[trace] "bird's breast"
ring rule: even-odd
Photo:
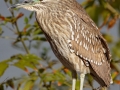
[[[71,70],[75,70],[81,73],[84,72],[85,73],[89,73],[90,71],[89,72],[89,67],[87,67],[85,66],[83,61],[79,58],[80,57],[75,54],[76,53],[71,53],[67,43],[67,41],[66,37],[62,37],[58,35],[58,37],[53,39],[50,39],[48,40],[51,46],[53,51],[56,56],[61,62],[64,66]]]
[[[64,17],[59,17],[53,18],[49,17],[49,19],[44,19],[41,17],[37,17],[37,20],[45,35],[47,39],[50,44],[53,51],[56,56],[61,62],[64,66],[71,70],[76,70],[82,72],[84,72],[85,68],[86,68],[82,60],[74,53],[70,52],[70,49],[68,45],[68,41],[71,37],[71,31],[70,31],[73,27],[72,28],[73,20],[71,22],[67,22],[69,21],[68,18],[64,19]],[[48,18],[47,16],[46,18]]]

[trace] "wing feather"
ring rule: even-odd
[[[89,65],[93,71],[91,74],[97,76],[94,78],[98,78],[98,82],[102,85],[109,85],[110,83],[110,78],[111,80],[110,73],[110,69],[111,71],[110,64],[110,53],[107,45],[105,40],[100,33],[96,25],[95,24],[85,12],[82,8],[81,10],[81,6],[76,5],[77,8],[74,10],[75,9],[71,9],[74,14],[75,14],[74,17],[76,21],[75,21],[73,26],[74,26],[74,30],[71,32],[74,32],[74,34],[71,34],[71,37],[73,37],[73,39],[70,39],[69,45],[70,49],[72,49],[76,55],[77,55],[84,60],[90,63],[89,64]],[[102,81],[99,81],[100,80]]]

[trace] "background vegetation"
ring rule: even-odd
[[[45,42],[46,42],[46,40],[42,32],[39,28],[39,27],[34,18],[34,12],[31,12],[27,17],[19,10],[21,9],[16,9],[12,11],[10,9],[9,11],[11,15],[9,16],[5,15],[5,16],[0,13],[0,39],[8,40],[13,39],[12,46],[18,50],[22,50],[26,53],[25,54],[21,53],[17,53],[6,60],[1,60],[0,65],[0,78],[10,66],[14,66],[26,72],[27,74],[28,75],[23,75],[19,78],[17,77],[6,79],[1,83],[0,84],[0,90],[5,90],[9,87],[10,87],[14,90],[65,90],[70,90],[71,86],[71,82],[72,78],[71,77],[71,73],[67,69],[62,66],[56,67],[61,63],[57,60],[53,60],[49,55],[48,57],[49,48],[41,48],[41,44]],[[118,78],[120,74],[120,66],[119,68],[120,62],[120,38],[119,40],[120,34],[120,0],[85,0],[82,4],[83,6],[91,17],[96,23],[99,26],[100,30],[104,28],[107,29],[107,32],[103,34],[107,41],[111,50],[112,58],[111,64],[112,70],[112,77],[114,81],[114,84],[120,84],[120,80]],[[93,83],[94,81],[91,76],[88,75],[85,82],[85,87],[93,89],[94,84]],[[115,24],[119,28],[116,30],[118,34],[116,39],[108,33]],[[19,0],[3,0],[6,5],[6,7],[8,7],[15,3],[19,2]],[[13,33],[16,37],[9,36],[5,36],[4,33],[4,27],[5,27]],[[22,19],[22,23],[24,23],[23,29],[19,29],[19,22],[18,24],[19,19]],[[40,54],[35,54],[31,53],[31,51],[33,48],[37,51],[35,52]],[[77,81],[77,86],[76,84],[77,90],[78,90],[79,86],[79,81]],[[40,53],[38,51],[39,47],[41,49]],[[28,23],[31,21],[32,19],[32,23]],[[10,71],[14,73],[16,72],[14,71]]]

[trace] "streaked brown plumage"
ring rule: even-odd
[[[104,39],[100,33],[99,30],[95,24],[87,14],[83,8],[74,0],[42,0],[44,1],[37,0],[39,1],[31,0],[34,2],[26,2],[31,4],[22,6],[20,6],[28,10],[37,12],[36,13],[36,19],[41,29],[44,33],[47,39],[51,46],[53,51],[56,56],[61,62],[61,63],[71,71],[74,79],[76,79],[77,75],[76,73],[79,72],[82,74],[81,77],[81,79],[83,74],[83,79],[85,74],[90,73],[93,77],[93,78],[97,80],[99,84],[103,87],[109,87],[111,81],[110,70],[111,70],[110,65],[110,55],[108,47],[105,40]],[[79,89],[82,90],[82,89],[83,88]]]

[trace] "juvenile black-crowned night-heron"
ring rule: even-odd
[[[64,66],[68,68],[72,73],[72,79],[73,77],[72,84],[72,90],[75,90],[76,79],[77,77],[77,73],[80,73],[80,90],[83,90],[83,86],[85,75],[85,74],[90,73],[93,77],[101,86],[102,87],[109,87],[111,81],[110,70],[111,70],[110,65],[110,55],[108,47],[105,40],[99,31],[99,30],[96,25],[81,6],[82,5],[78,4],[76,0],[26,0],[22,3],[13,5],[11,8],[24,8],[31,11],[35,11],[36,15],[36,19],[40,27],[40,28],[44,33],[47,39],[50,44],[53,51],[56,56],[61,62]]]

